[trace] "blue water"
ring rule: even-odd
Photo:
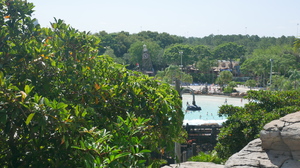
[[[218,115],[219,107],[225,104],[226,98],[227,100],[227,104],[237,106],[244,106],[244,104],[248,103],[248,100],[239,98],[235,98],[224,96],[219,96],[199,95],[195,95],[195,99],[196,105],[201,107],[203,109],[200,111],[189,111],[185,113],[185,115],[183,123],[185,126],[188,122],[189,125],[200,125],[206,123],[215,123],[222,124],[225,120],[226,122],[226,117],[219,117]],[[184,111],[186,111],[187,103],[192,104],[193,96],[190,94],[183,94],[182,97],[182,106]]]

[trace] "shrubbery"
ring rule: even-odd
[[[286,115],[300,110],[300,91],[255,91],[251,90],[253,91],[248,91],[248,95],[249,96],[245,97],[251,101],[243,107],[237,107],[230,105],[225,105],[221,106],[219,111],[219,115],[223,115],[228,116],[226,121],[223,123],[223,127],[220,132],[218,136],[218,142],[215,148],[217,152],[219,157],[226,159],[232,155],[240,150],[251,141],[259,137],[259,133],[262,129],[264,125],[273,120],[278,119]]]
[[[202,162],[212,162],[218,164],[224,164],[225,162],[225,160],[218,157],[217,152],[213,150],[214,151],[207,152],[209,153],[201,152],[196,156],[191,157],[189,160],[189,161]]]
[[[23,1],[12,1],[0,0],[0,6],[0,133],[0,164],[5,167],[139,167],[149,165],[156,166],[156,160],[151,159],[149,151],[158,151],[172,152],[175,141],[180,142],[183,138],[184,132],[181,128],[184,114],[181,109],[181,101],[176,91],[169,86],[137,72],[128,71],[125,66],[114,63],[111,58],[104,56],[98,56],[98,52],[100,39],[85,32],[80,32],[66,24],[60,19],[51,24],[51,28],[42,28],[34,23],[31,17],[34,5]]]

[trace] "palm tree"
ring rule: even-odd
[[[288,72],[292,74],[289,76],[289,80],[291,80],[294,84],[294,89],[297,89],[297,85],[298,81],[300,78],[300,71],[299,71],[295,69],[293,70],[291,70]]]

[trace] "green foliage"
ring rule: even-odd
[[[214,79],[216,78],[215,74],[203,73],[192,73],[190,74],[193,78],[193,82],[200,83],[207,83],[205,82],[210,83],[214,83],[215,80]]]
[[[247,58],[241,66],[241,69],[245,74],[249,74],[249,76],[254,76],[258,78],[257,82],[261,86],[265,86],[269,79],[270,75],[270,71],[271,65],[270,60],[271,58],[273,60],[273,64],[272,69],[273,73],[286,77],[289,75],[289,71],[294,69],[298,69],[299,67],[299,59],[297,55],[293,53],[292,47],[290,46],[283,45],[281,46],[272,46],[267,48],[259,49],[254,50],[253,54],[248,56]]]
[[[179,66],[173,65],[171,65],[168,67],[163,71],[158,71],[156,76],[155,77],[160,80],[170,84],[174,84],[173,83],[176,79],[180,80],[185,83],[192,83],[193,81],[193,80],[192,76],[181,71]]]
[[[184,39],[185,38],[174,35],[171,35],[165,32],[161,33],[148,31],[143,31],[138,33],[136,38],[140,38],[142,40],[140,41],[150,40],[155,42],[159,44],[161,48],[165,48],[171,44],[182,43]]]
[[[233,76],[231,72],[229,71],[224,71],[220,72],[220,73],[216,80],[216,83],[223,87],[224,85],[229,84],[232,80]]]
[[[153,66],[157,67],[161,67],[162,61],[161,50],[162,50],[158,44],[154,42],[148,41],[138,41],[132,44],[131,45],[128,51],[131,57],[130,58],[130,63],[136,65],[134,64],[139,63],[142,67],[143,60],[142,62],[143,45],[146,45],[152,62]]]
[[[297,53],[299,53],[300,45],[300,40],[298,39],[296,40],[295,41],[293,46],[293,50]]]
[[[284,116],[287,114],[298,111],[300,110],[300,97],[299,91],[286,91],[282,92],[276,91],[252,91],[248,91],[247,98],[251,101],[243,107],[235,107],[231,105],[224,105],[220,107],[219,114],[221,116],[226,115],[228,120],[224,122],[220,133],[218,136],[218,142],[215,148],[220,158],[227,158],[240,150],[248,143],[259,136],[259,133],[263,126],[269,122]]]
[[[215,48],[214,53],[214,57],[219,60],[229,60],[230,62],[230,69],[234,69],[233,68],[232,60],[238,59],[244,55],[246,51],[244,47],[235,43],[231,42],[227,43],[221,44]]]
[[[147,31],[143,31],[136,34],[130,34],[124,31],[117,33],[108,33],[102,31],[94,35],[101,37],[101,44],[106,47],[98,47],[99,53],[103,54],[109,46],[109,53],[115,53],[110,55],[116,55],[115,62],[128,64],[127,69],[136,69],[135,65],[141,57],[140,54],[135,54],[131,48],[135,46],[135,43],[149,42],[154,44],[155,46],[159,46],[160,50],[155,50],[151,54],[153,58],[152,61],[155,71],[165,69],[169,64],[177,65],[181,64],[179,51],[183,51],[183,65],[195,65],[199,71],[198,75],[193,75],[194,82],[205,82],[214,83],[213,79],[208,77],[213,75],[211,67],[215,67],[215,62],[219,59],[229,60],[231,62],[234,60],[239,62],[240,70],[233,67],[232,73],[255,78],[257,82],[257,86],[267,86],[270,74],[270,59],[273,59],[273,74],[288,77],[290,70],[299,69],[300,62],[299,51],[299,41],[292,36],[288,37],[283,36],[278,38],[272,37],[259,37],[256,35],[251,36],[247,35],[210,35],[202,38],[188,37],[190,38],[180,37],[166,33],[162,33]],[[290,81],[286,81],[284,89],[290,89]],[[136,52],[141,52],[141,48],[137,48]],[[277,86],[271,86],[274,90]],[[151,44],[146,45],[151,47]]]
[[[182,59],[182,63],[184,69],[187,65],[188,65],[192,64],[196,59],[193,55],[193,50],[191,46],[182,44],[174,44],[165,49],[165,53],[164,53],[163,57],[165,61],[168,65],[181,65],[181,57]],[[181,51],[182,53],[182,54],[180,53]]]
[[[294,85],[294,89],[297,89],[298,86],[300,81],[300,71],[299,71],[295,69],[294,70],[290,70],[289,72],[290,74],[289,79]]]
[[[188,161],[203,162],[212,162],[218,164],[224,164],[225,162],[225,160],[218,157],[217,153],[214,149],[213,151],[211,151],[207,153],[201,151],[197,156],[194,156],[187,160],[190,160]]]
[[[197,45],[192,48],[193,50],[193,54],[195,54],[197,58],[197,61],[201,61],[205,58],[207,58],[211,60],[212,60],[212,53],[210,48],[206,46],[202,45]]]
[[[226,93],[232,93],[233,91],[232,87],[227,86],[225,87],[223,92]]]
[[[108,132],[105,130],[98,130],[94,126],[92,129],[88,130],[84,128],[80,131],[83,137],[79,141],[78,146],[72,146],[72,148],[81,151],[83,155],[79,158],[85,165],[85,167],[127,167],[134,166],[136,167],[145,166],[146,159],[147,154],[151,151],[145,149],[145,142],[148,137],[144,132],[147,131],[147,123],[150,119],[137,118],[133,115],[129,114],[125,119],[118,117],[118,120],[114,126],[115,128],[112,132]]]
[[[100,32],[95,34],[95,36],[99,37],[101,40],[101,45],[104,47],[99,47],[99,53],[102,54],[104,53],[107,47],[111,48],[115,54],[117,58],[121,58],[123,57],[126,52],[127,54],[129,47],[130,49],[130,45],[136,41],[137,39],[133,37],[127,32],[122,31],[118,33],[113,33],[109,34],[104,31],[102,31]]]
[[[0,164],[5,167],[142,167],[156,163],[149,155],[149,151],[159,151],[162,147],[167,152],[173,151],[174,143],[184,141],[182,125],[184,115],[181,109],[181,101],[177,93],[170,85],[162,84],[158,81],[139,73],[127,70],[125,66],[114,63],[109,56],[98,56],[98,51],[100,47],[100,39],[85,32],[80,32],[58,19],[51,23],[51,28],[42,28],[38,25],[34,25],[30,17],[33,10],[33,5],[24,1],[0,1],[0,27],[0,139]]]
[[[215,57],[219,59],[231,60],[235,58],[238,58],[244,55],[246,51],[245,51],[244,47],[235,43],[232,42],[221,44],[215,48],[214,53]]]
[[[255,87],[257,82],[255,80],[251,79],[249,81],[248,79],[245,83],[245,87],[246,86],[250,87],[250,89],[254,87]]]
[[[232,88],[233,91],[235,86],[236,87],[237,87],[237,83],[235,81],[231,81],[230,83],[229,81],[228,87]]]

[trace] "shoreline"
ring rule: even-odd
[[[236,98],[242,98],[247,95],[247,91],[252,90],[259,90],[257,89],[251,89],[247,87],[242,85],[238,85],[238,87],[233,88],[237,90],[238,91],[229,94],[225,94],[221,92],[212,92],[218,90],[220,88],[219,86],[211,85],[207,87],[209,88],[209,94],[194,94],[196,97],[196,95],[209,96],[225,97]],[[183,88],[187,88],[191,89],[195,91],[198,91],[202,89],[206,85],[200,85],[198,86],[182,86]],[[190,93],[182,93],[185,94],[192,94]]]
[[[233,87],[239,92],[246,92],[251,89],[246,86],[242,85],[238,85],[237,87]],[[199,86],[192,85],[186,86],[188,85],[184,85],[181,87],[190,88],[196,91],[197,89],[198,91],[200,87],[201,88],[205,87],[205,85],[197,85]],[[208,88],[215,89],[219,89],[220,87],[221,86],[214,85],[211,85],[207,86]],[[254,88],[251,90],[259,90],[255,88]]]
[[[214,94],[195,94],[195,96],[208,96],[217,97],[232,98],[236,98],[239,99],[244,97],[232,96],[228,95]],[[193,95],[189,93],[188,93],[184,93],[181,95]]]

